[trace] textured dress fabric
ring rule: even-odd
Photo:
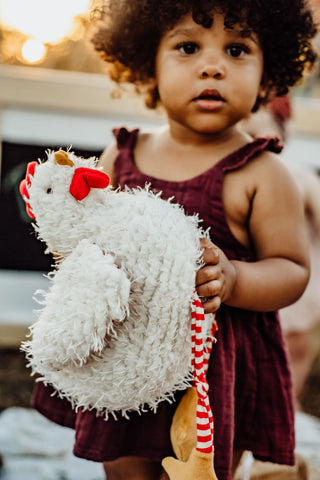
[[[289,368],[277,312],[259,313],[222,305],[217,313],[218,330],[216,334],[217,341],[212,350],[207,377],[210,388],[209,395],[215,423],[215,470],[219,480],[231,480],[231,467],[233,449],[250,450],[257,459],[290,465],[294,465],[294,413],[292,399],[292,388]],[[139,131],[122,128],[115,131],[119,150],[114,167],[114,185],[133,187],[149,184],[153,190],[162,192],[163,198],[174,197],[174,201],[183,205],[187,215],[198,213],[203,222],[203,228],[210,228],[212,241],[224,251],[228,258],[251,262],[256,260],[254,249],[243,246],[233,235],[226,220],[222,199],[222,188],[224,176],[229,172],[239,169],[265,150],[279,153],[282,149],[275,138],[258,138],[224,158],[207,171],[192,179],[180,182],[168,182],[145,175],[138,170],[134,161],[134,149]],[[93,461],[106,461],[125,456],[139,456],[159,461],[169,455],[173,455],[169,433],[172,417],[183,392],[178,392],[174,403],[162,402],[156,413],[149,411],[140,415],[134,411],[128,420],[124,418],[104,420],[93,411],[73,411],[69,403],[52,394],[52,389],[38,382],[33,397],[33,406],[52,421],[75,429],[77,435],[73,454]]]

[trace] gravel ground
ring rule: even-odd
[[[12,406],[30,407],[30,401],[34,383],[34,378],[30,376],[30,370],[26,368],[25,354],[16,349],[0,349],[0,411]]]

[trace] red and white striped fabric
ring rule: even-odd
[[[203,306],[197,294],[195,292],[192,303],[192,321],[191,325],[192,333],[192,364],[194,380],[193,385],[196,389],[198,394],[197,413],[197,450],[204,453],[209,453],[213,452],[214,446],[214,428],[213,417],[209,402],[208,393],[209,386],[206,380],[206,376],[212,345],[215,340],[214,336],[217,328],[216,322],[214,317],[211,331],[204,345],[202,334],[202,326],[205,319]]]

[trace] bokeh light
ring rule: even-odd
[[[40,40],[34,39],[29,39],[23,44],[22,49],[22,56],[23,60],[31,64],[40,62],[45,56],[47,51],[46,47]]]
[[[0,16],[2,24],[6,27],[13,28],[27,35],[44,43],[51,43],[58,42],[69,33],[72,31],[73,21],[75,16],[88,10],[91,0],[1,0],[0,7]]]
[[[30,67],[36,67],[87,72],[100,73],[105,68],[101,59],[93,52],[93,48],[90,42],[90,36],[92,25],[91,11],[102,5],[103,0],[0,0],[0,62],[6,65],[26,65]]]

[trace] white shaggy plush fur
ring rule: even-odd
[[[96,159],[82,159],[69,152],[68,156],[73,162],[73,166],[55,164],[55,152],[49,152],[47,161],[36,166],[28,191],[28,202],[36,219],[35,229],[39,238],[47,244],[47,251],[60,254],[63,259],[51,276],[52,282],[48,293],[43,292],[38,320],[31,328],[30,339],[22,345],[33,371],[41,374],[44,382],[53,386],[59,395],[70,400],[74,406],[97,410],[98,415],[121,411],[124,416],[130,410],[141,410],[146,406],[154,410],[160,401],[171,398],[175,391],[186,387],[191,379],[190,359],[191,355],[190,307],[195,285],[195,274],[201,264],[200,238],[208,235],[199,226],[197,217],[187,217],[181,207],[154,195],[148,188],[120,191],[110,188],[93,188],[83,200],[76,200],[68,191],[75,170],[80,167],[96,169]],[[204,329],[209,330],[213,316],[207,315]]]

